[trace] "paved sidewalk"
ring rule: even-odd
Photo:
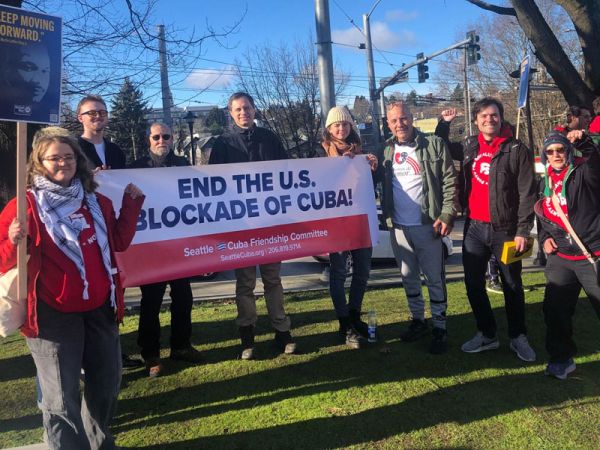
[[[192,282],[192,289],[195,302],[213,300],[234,298],[235,288],[235,282],[232,275],[230,280],[224,280],[204,281]],[[328,290],[328,282],[321,280],[321,273],[314,272],[309,274],[293,275],[286,273],[286,264],[282,264],[282,282],[285,292],[298,292],[320,290]],[[451,234],[453,244],[454,254],[448,258],[446,266],[446,277],[448,281],[456,281],[464,278],[461,251],[464,220],[460,219],[456,221],[455,228]],[[399,271],[395,264],[391,263],[386,265],[374,264],[371,271],[368,286],[373,287],[385,287],[400,286],[402,283]],[[126,307],[133,309],[139,308],[141,293],[138,287],[126,289],[125,296]],[[543,270],[543,268],[532,264],[537,250],[537,242],[535,242],[532,256],[523,261],[523,271],[526,272]],[[260,295],[264,294],[262,282],[257,276],[256,294]],[[167,293],[163,305],[167,305],[171,302]]]

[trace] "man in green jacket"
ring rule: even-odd
[[[412,317],[411,326],[399,337],[406,342],[414,342],[428,333],[428,326],[425,319],[425,303],[422,292],[420,275],[423,271],[430,298],[430,306],[433,326],[432,331],[433,338],[429,350],[433,354],[441,354],[447,350],[446,316],[447,298],[442,238],[451,232],[456,212],[456,173],[450,153],[446,144],[441,138],[425,135],[414,128],[410,108],[404,102],[394,102],[387,107],[387,122],[394,136],[386,142],[380,165],[383,169],[383,214],[393,225],[390,231],[392,247],[402,275],[403,283]]]

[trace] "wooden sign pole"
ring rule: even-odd
[[[17,204],[17,219],[23,224],[27,224],[26,182],[27,142],[27,122],[17,122],[17,165],[16,182]],[[17,259],[18,277],[18,287],[17,294],[20,301],[26,301],[27,297],[27,238],[20,240],[18,247]]]

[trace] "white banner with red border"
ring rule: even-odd
[[[131,182],[138,186],[146,196],[133,242],[126,252],[116,254],[122,283],[126,287],[193,276],[208,272],[219,271],[377,245],[378,225],[371,170],[364,156],[357,157],[302,159],[204,166],[114,170],[101,171],[96,176],[100,192],[111,199],[118,214],[125,186]]]

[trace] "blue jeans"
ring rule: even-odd
[[[489,223],[468,219],[465,224],[462,254],[467,295],[476,320],[477,327],[487,338],[496,337],[497,327],[493,311],[486,290],[486,268],[491,254],[495,254],[499,267],[499,273],[502,284],[505,301],[505,309],[507,316],[509,338],[515,338],[521,334],[526,334],[524,298],[524,294],[521,275],[522,267],[521,260],[505,266],[500,260],[503,247],[505,242],[514,240],[514,236],[502,231],[494,231]]]
[[[79,313],[62,313],[45,304],[42,300],[38,300],[37,307],[39,334],[37,338],[25,338],[36,366],[42,397],[41,405],[44,428],[50,449],[89,450],[115,448],[114,439],[108,427],[114,413],[121,380],[121,353],[118,329],[114,313],[108,302],[95,310]],[[80,377],[82,368],[86,370],[82,401],[80,397]]]
[[[337,318],[349,316],[349,310],[353,310],[360,311],[369,276],[371,264],[372,247],[349,250],[351,254],[353,262],[353,271],[348,303],[347,303],[344,285],[347,273],[346,268],[346,252],[329,253],[330,261],[330,292]]]

